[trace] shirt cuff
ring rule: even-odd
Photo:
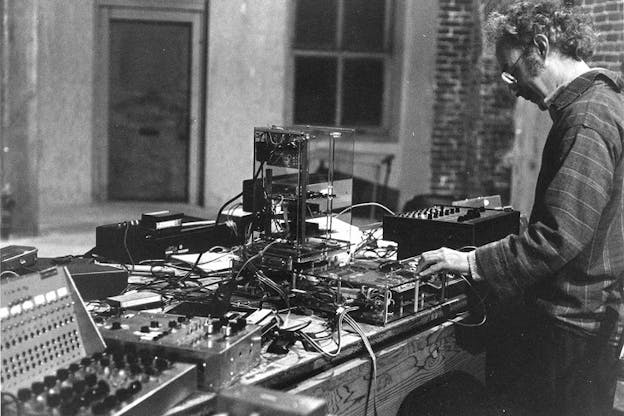
[[[467,256],[469,268],[469,272],[471,277],[473,281],[478,282],[483,280],[483,276],[479,273],[479,271],[476,260],[476,256],[475,251],[470,251],[472,252],[468,252]]]

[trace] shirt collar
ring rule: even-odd
[[[548,95],[544,98],[544,102],[548,108],[549,107],[554,103],[553,102],[558,95],[571,83],[571,81],[561,85],[556,88]]]
[[[598,77],[604,79],[616,91],[621,92],[624,87],[624,81],[621,75],[615,72],[601,68],[594,68],[582,74],[570,82],[562,85],[557,88],[550,94],[544,100],[548,107],[555,110],[559,110],[565,107],[574,101],[590,87]]]

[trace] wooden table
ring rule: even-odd
[[[439,305],[382,326],[360,324],[372,345],[375,352],[377,370],[376,385],[376,406],[379,415],[395,415],[406,397],[413,391],[445,375],[464,373],[483,385],[485,384],[485,355],[480,337],[473,328],[466,326],[466,296],[460,295]],[[258,385],[291,393],[307,395],[325,399],[331,415],[374,415],[372,396],[367,404],[371,374],[371,359],[358,335],[347,333],[343,335],[343,347],[338,357],[329,360],[317,352],[306,351],[299,343],[294,344],[287,354],[281,355],[268,353],[265,346],[260,363],[253,369],[234,382],[233,384]],[[166,416],[191,415],[200,415],[214,409],[216,394],[209,392],[198,392],[185,401],[167,412]],[[309,317],[296,317],[296,319],[314,319]]]
[[[466,315],[455,315],[465,308],[466,300],[462,295],[439,306],[393,322],[383,327],[361,324],[374,348],[377,365],[376,390],[378,415],[395,415],[407,395],[412,391],[439,377],[452,372],[464,372],[484,384],[485,380],[485,355],[471,339],[471,329],[461,325]],[[353,334],[347,334],[344,340],[345,344],[340,356],[330,361],[318,353],[306,351],[299,346],[291,349],[286,356],[264,353],[260,365],[240,379],[239,383],[261,385],[289,392],[323,398],[327,401],[330,412],[339,415],[364,415],[371,373],[371,359],[364,348],[361,339]],[[372,397],[368,407],[368,414],[373,414]],[[450,320],[443,318],[453,316]]]

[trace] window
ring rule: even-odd
[[[391,54],[390,36],[391,10],[391,0],[298,0],[295,15],[294,51],[294,99],[293,118],[295,124],[307,124],[362,128],[374,130],[383,130],[387,124],[389,80],[388,76]]]

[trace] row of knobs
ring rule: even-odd
[[[170,361],[162,357],[156,356],[145,350],[138,353],[99,353],[83,358],[79,363],[72,363],[66,368],[58,369],[55,375],[48,375],[40,382],[33,382],[30,387],[18,390],[17,397],[27,413],[52,414],[61,416],[94,415],[104,415],[127,402],[142,389],[143,384],[156,379],[165,370],[171,366]]]
[[[166,323],[166,327],[170,330],[186,330],[189,334],[200,331],[207,335],[214,335],[221,334],[226,337],[232,336],[235,333],[244,329],[247,323],[245,318],[230,319],[225,317],[219,318],[207,318],[204,320],[190,320],[185,317],[181,316],[174,320],[170,320]],[[142,333],[150,333],[156,331],[162,331],[165,329],[163,324],[159,321],[153,320],[147,325],[141,325],[139,331]],[[121,321],[112,321],[110,328],[112,330],[121,330],[123,326]]]
[[[452,207],[434,206],[434,207],[412,211],[406,212],[399,215],[402,217],[422,219],[431,219],[438,218],[443,216],[450,215],[460,212],[460,207]]]

